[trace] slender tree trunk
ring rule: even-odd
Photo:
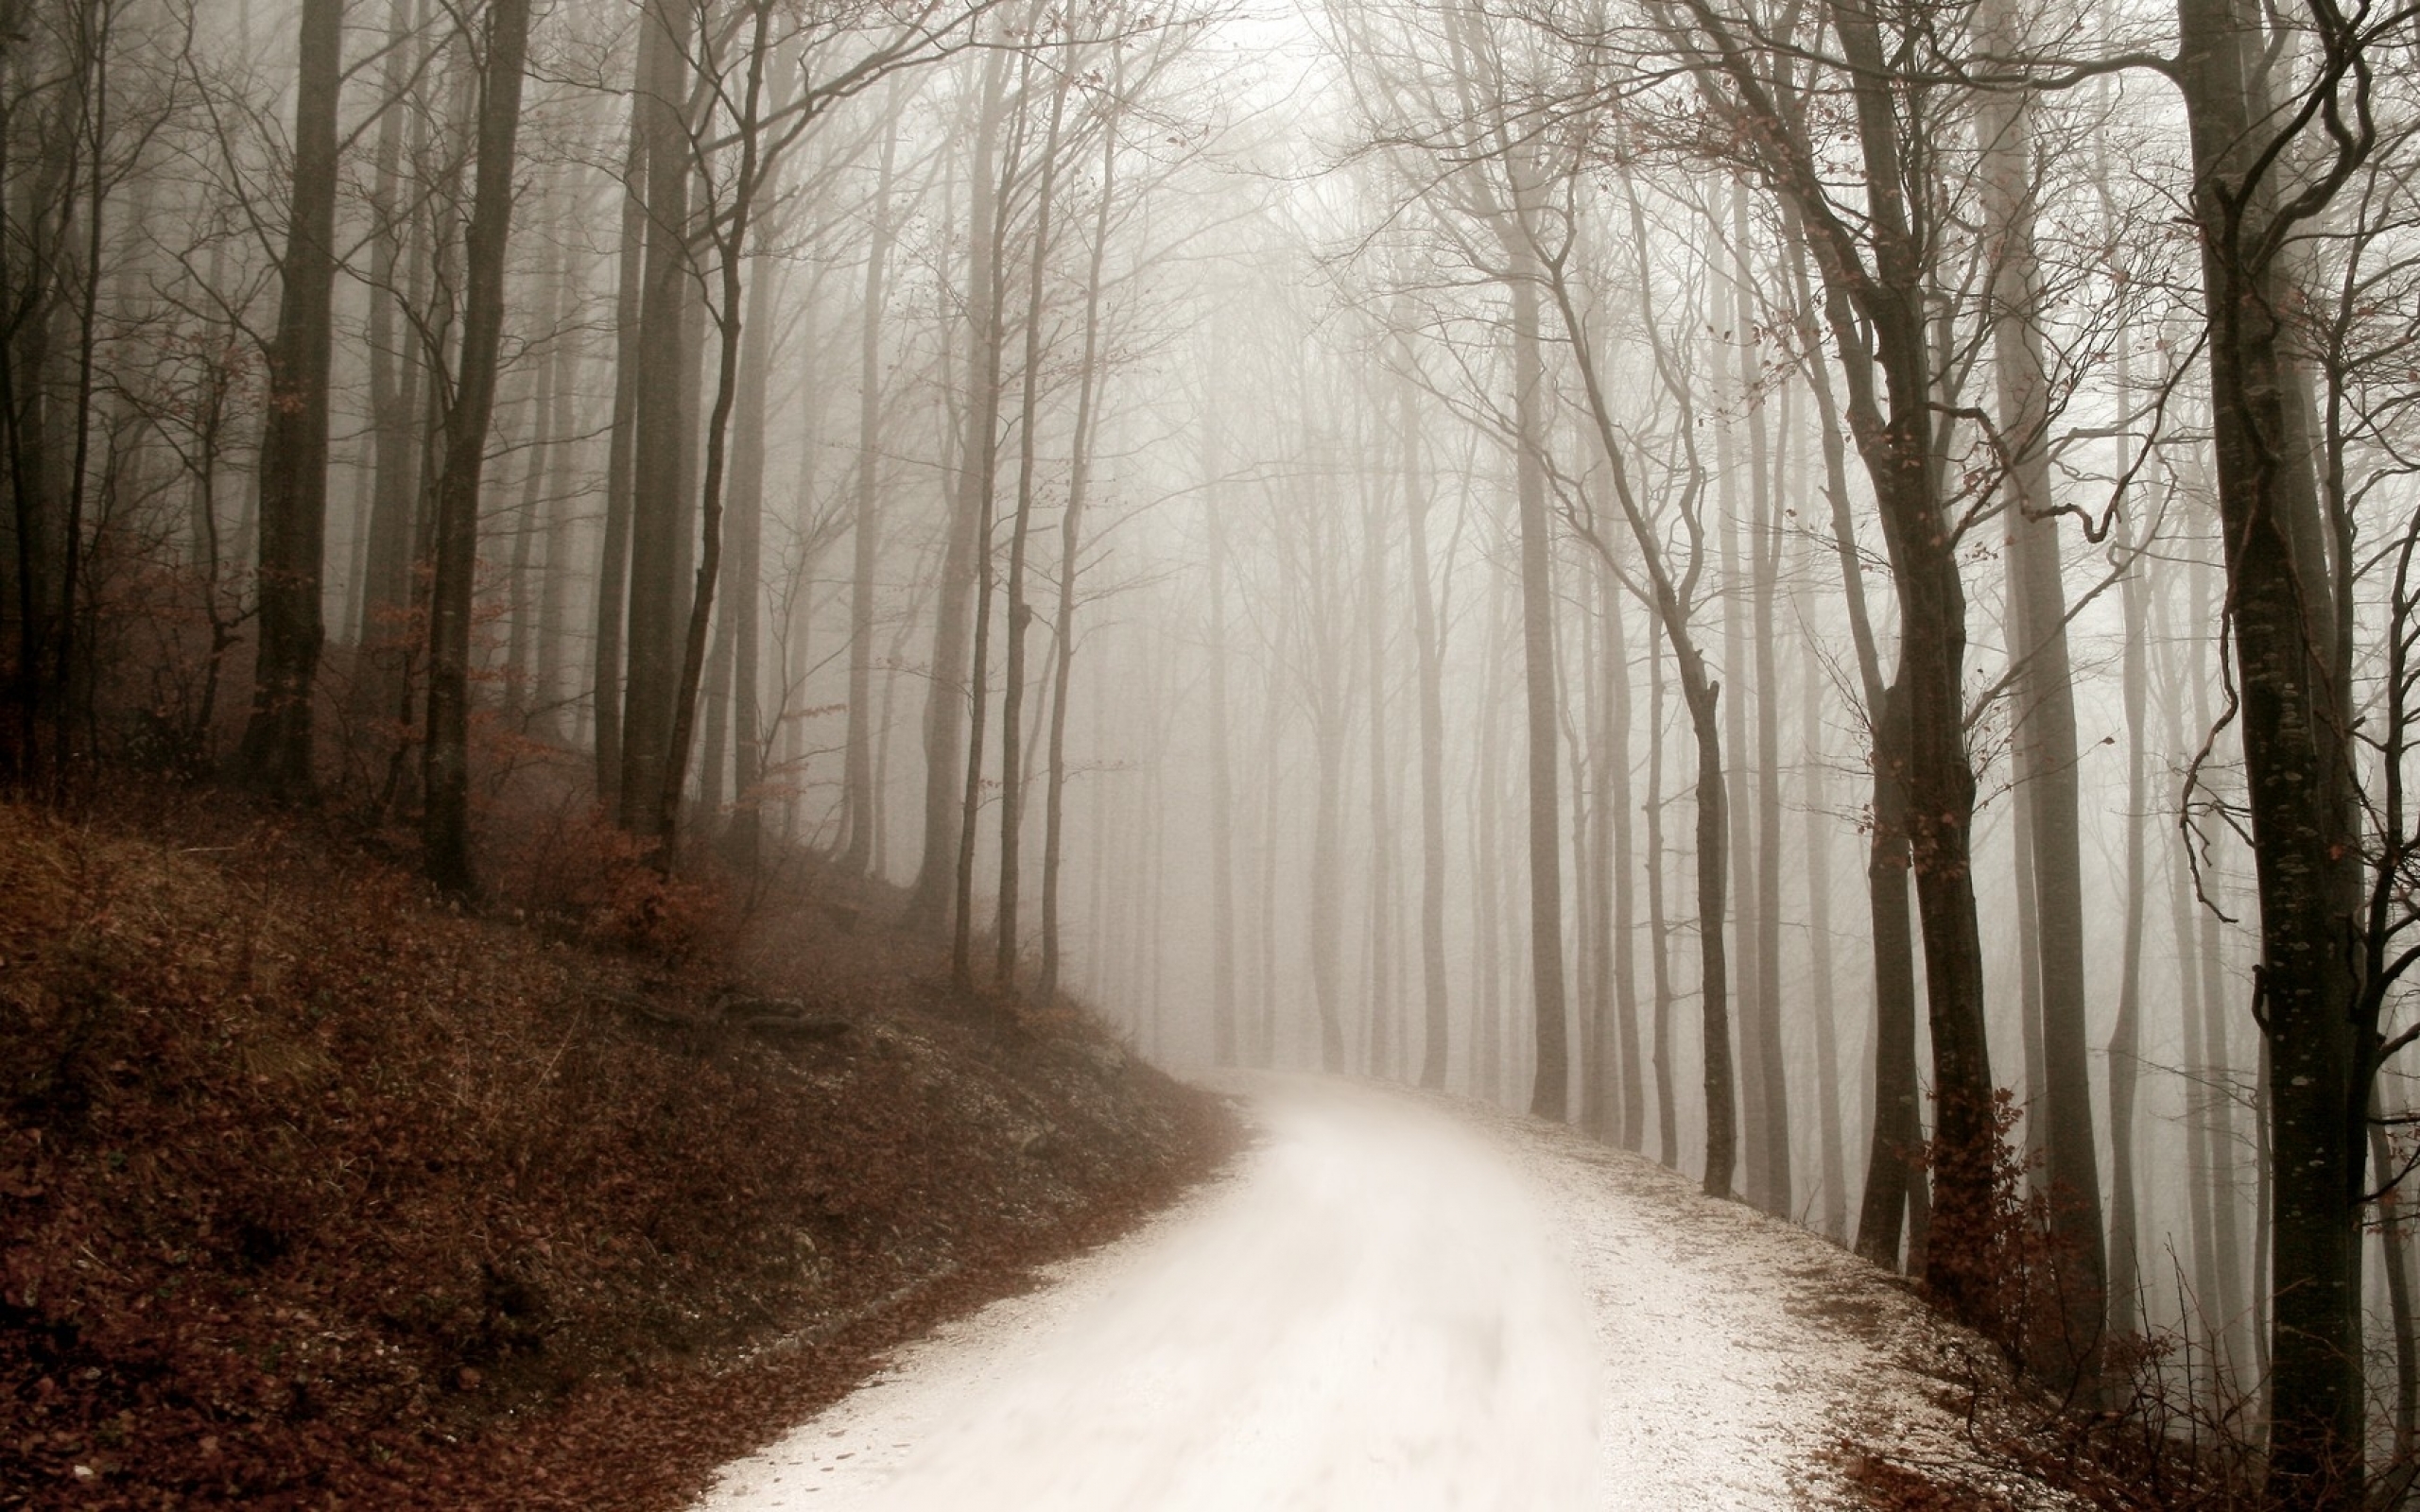
[[[2108,1051],[2112,1159],[2109,1246],[2111,1332],[2122,1336],[2135,1334],[2142,1327],[2135,1157],[2136,1100],[2142,1067],[2142,963],[2147,887],[2146,832],[2150,799],[2146,757],[2147,621],[2144,542],[2135,540],[2132,508],[2120,511],[2116,524],[2124,640],[2121,667],[2121,695],[2127,744],[2127,781],[2122,949],[2117,1012]],[[2125,340],[2121,333],[2118,350],[2118,414],[2130,417],[2134,402]],[[2132,471],[2131,442],[2121,439],[2115,476],[2126,477]]]
[[[1408,380],[1399,387],[1399,426],[1407,520],[1407,582],[1412,604],[1419,696],[1419,780],[1422,824],[1421,943],[1423,972],[1423,1042],[1420,1085],[1435,1091],[1445,1087],[1449,1057],[1450,990],[1446,973],[1445,906],[1446,840],[1443,803],[1443,646],[1427,528],[1431,501],[1425,475],[1416,387]]]
[[[1663,833],[1666,683],[1661,626],[1651,627],[1650,651],[1650,765],[1645,814],[1652,1001],[1651,1062],[1655,1078],[1658,1113],[1658,1159],[1666,1167],[1677,1169],[1680,1163],[1676,1093],[1671,1062],[1671,1022],[1674,994],[1670,970],[1664,868],[1665,849]]]
[[[1046,1004],[1057,994],[1062,967],[1061,874],[1063,861],[1067,715],[1072,696],[1077,597],[1101,375],[1102,301],[1118,159],[1118,117],[1114,108],[1102,123],[1101,176],[1091,239],[1068,491],[1061,518],[1058,600],[1052,627],[1054,652],[1042,896],[1043,939],[1041,995]],[[1224,655],[1217,665],[1214,718],[1217,827],[1215,848],[1215,1031],[1225,1065],[1236,1064],[1232,816]],[[1123,70],[1113,66],[1112,98],[1122,97]],[[1213,600],[1221,598],[1215,541]],[[1205,420],[1205,429],[1215,452],[1215,420]]]
[[[893,91],[890,122],[883,133],[868,248],[860,320],[858,449],[852,523],[852,571],[848,705],[844,773],[848,825],[841,868],[855,876],[873,870],[876,808],[872,692],[877,570],[880,542],[883,304],[892,240],[891,210],[902,97]]]
[[[1753,653],[1755,681],[1756,906],[1756,1004],[1749,1027],[1760,1043],[1768,1212],[1795,1220],[1787,1052],[1783,1039],[1781,972],[1782,826],[1779,685],[1775,613],[1781,538],[1773,499],[1783,494],[1785,453],[1770,448],[1762,402],[1752,400],[1749,413],[1753,515],[1750,540]],[[1742,316],[1749,316],[1745,263],[1748,232],[1744,187],[1735,185],[1735,238],[1741,260]],[[1762,391],[1761,364],[1753,347],[1742,345],[1742,370],[1752,393]]]
[[[240,765],[250,784],[286,801],[305,801],[315,795],[313,697],[324,631],[321,608],[327,485],[332,315],[344,0],[302,0],[299,23],[299,56],[291,180],[278,324],[268,362],[268,391],[259,461],[258,634],[252,703],[240,751]]]
[[[1842,1105],[1846,1091],[1839,1045],[1830,894],[1834,878],[1830,849],[1832,835],[1821,691],[1824,683],[1812,638],[1802,639],[1803,797],[1808,933],[1810,947],[1810,1005],[1816,1038],[1816,1089],[1820,1169],[1820,1231],[1839,1245],[1849,1240],[1845,1145]]]
[[[558,335],[552,361],[554,403],[546,421],[550,457],[542,531],[544,560],[539,589],[532,707],[547,737],[568,744],[577,738],[577,717],[566,717],[563,671],[572,584],[571,541],[575,518],[579,441],[576,432],[576,392],[582,358],[580,343],[566,333]],[[580,263],[575,244],[567,237],[557,274],[562,319],[558,321],[559,334],[578,302]]]
[[[1705,1191],[1711,1195],[1730,1196],[1738,1155],[1737,1090],[1730,1036],[1729,962],[1722,922],[1726,917],[1729,812],[1722,765],[1718,681],[1714,680],[1692,632],[1689,594],[1703,558],[1703,532],[1695,511],[1701,506],[1694,478],[1681,506],[1693,555],[1685,576],[1676,579],[1667,560],[1667,546],[1633,490],[1618,428],[1594,355],[1586,340],[1574,340],[1569,346],[1616,500],[1647,580],[1650,601],[1672,652],[1696,747],[1696,886],[1700,930],[1700,988],[1706,1136]],[[1558,264],[1547,279],[1566,332],[1586,330]],[[1640,316],[1651,334],[1660,329],[1643,281]],[[1644,254],[1644,229],[1634,194],[1630,197],[1634,238]],[[1610,562],[1610,546],[1599,537],[1592,541]]]
[[[481,478],[496,387],[524,69],[530,18],[528,0],[492,0],[486,13],[473,213],[466,234],[463,331],[446,428],[444,462],[437,491],[437,541],[431,620],[431,673],[424,777],[425,865],[433,882],[450,893],[470,891],[468,745],[470,634],[477,545]]]
[[[1371,855],[1368,905],[1370,959],[1369,996],[1371,1019],[1370,1074],[1395,1075],[1399,1018],[1394,973],[1396,943],[1392,932],[1396,862],[1395,831],[1389,770],[1386,533],[1383,512],[1389,491],[1384,477],[1374,472],[1364,478],[1361,624],[1368,686],[1367,774]]]
[[[693,9],[683,0],[650,0],[640,35],[642,84],[635,104],[645,136],[644,249],[632,403],[627,672],[619,716],[623,742],[616,794],[622,828],[648,838],[659,837],[665,814],[676,684],[681,566],[688,551],[689,434],[694,427],[693,383],[683,372],[691,353],[684,335],[697,268],[687,243],[694,168],[684,116]]]
[[[1876,980],[1876,1081],[1874,1123],[1856,1244],[1857,1252],[1876,1264],[1895,1269],[1900,1264],[1903,1228],[1913,1206],[1924,1200],[1924,1174],[1915,1167],[1922,1143],[1916,1059],[1916,1003],[1913,933],[1908,898],[1910,863],[1907,818],[1907,729],[1904,700],[1895,683],[1885,690],[1871,733],[1874,780],[1867,874]],[[1917,1269],[1910,1235],[1909,1269]]]
[[[739,357],[745,327],[741,305],[746,251],[766,164],[760,155],[769,0],[752,4],[743,94],[733,129],[739,159],[731,176],[727,228],[715,237],[719,288],[714,310],[718,339],[715,398],[707,421],[696,574],[688,608],[686,636],[674,695],[656,817],[651,833],[658,837],[658,864],[668,862],[674,851],[697,706],[721,570],[731,418],[737,401]]]
[[[995,50],[985,57],[970,171],[967,393],[958,450],[957,494],[951,505],[936,613],[928,689],[923,724],[925,773],[922,853],[904,919],[910,927],[931,930],[947,924],[961,851],[963,790],[967,783],[965,734],[974,690],[968,681],[979,552],[988,546],[989,475],[996,457],[999,355],[996,158],[1006,83],[1007,54]]]
[[[1607,694],[1600,747],[1606,766],[1600,801],[1610,812],[1612,936],[1610,955],[1615,1020],[1613,1027],[1619,1091],[1618,1143],[1632,1152],[1643,1148],[1645,1106],[1636,974],[1635,868],[1632,748],[1633,710],[1626,618],[1620,594],[1607,582],[1601,630]]]
[[[394,683],[407,653],[402,629],[411,597],[411,548],[419,486],[418,449],[411,426],[417,404],[417,340],[399,342],[398,311],[403,246],[413,220],[399,206],[399,173],[407,109],[403,97],[414,0],[390,0],[386,58],[379,79],[382,101],[373,150],[372,227],[368,368],[373,479],[356,645],[354,708],[361,717],[381,717],[398,702]]]
[[[1527,756],[1530,946],[1536,1060],[1530,1108],[1533,1116],[1562,1122],[1567,1114],[1569,1071],[1562,902],[1560,795],[1556,745],[1557,709],[1553,627],[1554,592],[1544,459],[1547,395],[1533,256],[1517,259],[1510,288],[1512,308],[1517,446],[1515,460]]]
[[[1213,1059],[1219,1066],[1238,1065],[1240,1053],[1236,974],[1236,913],[1233,833],[1235,818],[1229,664],[1232,652],[1228,618],[1226,503],[1217,483],[1221,458],[1217,415],[1218,388],[1215,378],[1204,403],[1210,465],[1205,471],[1211,485],[1205,507],[1209,524],[1210,721],[1212,804]]]
[[[1743,524],[1737,454],[1739,414],[1747,406],[1748,382],[1736,374],[1716,390],[1726,412],[1715,431],[1715,510],[1718,516],[1721,675],[1731,680],[1733,696],[1724,709],[1720,735],[1738,757],[1726,774],[1725,808],[1753,813],[1753,770],[1748,762],[1751,658],[1746,609],[1750,593],[1740,545]],[[1752,914],[1754,899],[1728,901],[1728,914],[1713,916],[1716,929],[1730,929],[1738,945],[1742,979],[1733,1016],[1738,1026],[1740,1117],[1749,1128],[1739,1172],[1749,1202],[1771,1212],[1763,1037],[1759,1031],[1762,1008],[1755,996],[1762,974],[1757,954],[1762,936]],[[1737,274],[1725,281],[1715,271],[1714,251],[1721,243],[1720,226],[1710,215],[1703,230],[1709,246],[1703,365],[1718,375],[1727,368],[1722,343],[1737,336],[1743,322],[1744,289]],[[1753,887],[1755,875],[1749,826],[1729,827],[1724,870]]]
[[[742,876],[755,876],[761,863],[766,741],[761,703],[764,583],[763,544],[768,413],[779,265],[767,249],[768,237],[760,232],[753,256],[738,364],[731,469],[731,585],[725,596],[723,621],[730,626],[731,656],[729,709],[732,813],[725,838],[726,852]]]
[[[2201,1115],[2200,1131],[2204,1146],[2203,1168],[2208,1184],[2212,1288],[2207,1297],[2214,1322],[2213,1353],[2221,1380],[2232,1386],[2251,1362],[2249,1330],[2253,1304],[2246,1282],[2234,1161],[2237,1145],[2234,1071],[2227,1020],[2228,998],[2219,919],[2212,908],[2196,910],[2198,948],[2179,941],[2198,964],[2200,974],[2199,1014]],[[2211,596],[2215,568],[2197,564],[2191,567],[2193,627],[2192,715],[2196,731],[2214,729],[2208,688],[2217,672],[2216,614]],[[2217,877],[2205,875],[2204,885],[2215,895]]]
[[[1051,246],[1062,133],[1070,75],[1063,67],[1052,91],[1049,123],[1044,138],[1026,301],[1023,369],[1021,380],[1017,494],[1011,525],[1007,582],[1007,638],[1001,706],[1002,763],[994,976],[1000,989],[1014,991],[1021,943],[1019,921],[1025,762],[1021,745],[1027,678],[1026,646],[1032,609],[1027,598],[1026,569],[1038,470],[1039,386],[1044,349],[1046,278]]]
[[[1473,1088],[1478,1098],[1492,1102],[1500,1099],[1498,1023],[1501,1018],[1503,902],[1499,799],[1502,787],[1500,730],[1504,690],[1506,597],[1504,575],[1490,572],[1487,660],[1480,700],[1478,751],[1475,773],[1475,815],[1474,871],[1478,901],[1473,916],[1476,937],[1471,958],[1474,977]]]
[[[2038,1363],[2055,1380],[2096,1399],[2108,1280],[2089,1070],[2081,846],[2080,753],[2066,627],[2066,607],[2052,497],[2048,429],[2050,391],[2041,335],[2042,298],[2033,231],[2035,173],[2028,95],[2011,92],[1984,94],[1980,113],[1986,220],[1998,238],[1991,275],[1994,351],[2000,434],[2013,454],[2002,490],[2009,519],[2013,654],[2020,657],[2014,759],[2025,804],[2031,875],[2020,881],[2019,901],[2031,902],[2039,954],[2028,964],[2039,978],[2042,1081],[2037,1091],[2051,1228],[2063,1251],[2054,1271],[2065,1329]],[[1990,0],[1982,18],[1985,33],[2012,56],[2022,48],[2018,21],[2010,0]]]
[[[1254,1065],[1266,1069],[1277,1065],[1278,992],[1277,988],[1277,886],[1279,837],[1281,833],[1283,787],[1281,702],[1276,684],[1277,673],[1273,663],[1266,696],[1258,778],[1263,799],[1259,818],[1260,840],[1256,898],[1256,1023]]]
[[[595,599],[594,662],[592,667],[592,724],[599,807],[608,813],[620,812],[623,742],[623,690],[634,484],[639,375],[644,358],[641,343],[648,224],[647,177],[652,105],[646,93],[656,49],[652,26],[643,31],[634,84],[629,140],[622,169],[614,326],[614,367],[602,533]]]
[[[978,379],[967,447],[974,498],[972,556],[974,593],[970,670],[967,680],[968,731],[957,836],[952,919],[952,981],[962,991],[972,991],[973,886],[980,812],[985,729],[989,706],[990,640],[995,580],[994,558],[1005,317],[1006,239],[1011,209],[1007,190],[1018,177],[1019,147],[1012,146],[999,184],[993,185],[991,220],[977,226],[977,234],[988,242],[988,284],[983,299],[989,323],[974,345],[984,366]],[[1024,138],[1026,103],[1021,91],[1016,143]]]

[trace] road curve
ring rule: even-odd
[[[944,1328],[833,1408],[724,1473],[698,1512],[1565,1512],[1841,1505],[1837,1446],[1855,1430],[1939,1438],[1906,1366],[1926,1326],[1914,1304],[1822,1240],[1697,1194],[1673,1174],[1543,1125],[1371,1087],[1308,1078],[1259,1078],[1247,1085],[1262,1138],[1234,1171],[1126,1240],[1052,1272],[1044,1286]]]

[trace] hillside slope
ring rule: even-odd
[[[666,1508],[681,1504],[713,1465],[845,1388],[876,1348],[1016,1285],[1027,1268],[1115,1230],[1216,1163],[1231,1138],[1219,1108],[1135,1061],[1065,1008],[1037,1015],[953,997],[918,947],[856,926],[860,906],[802,892],[739,916],[706,891],[631,898],[608,856],[521,920],[470,918],[433,901],[414,878],[308,828],[200,799],[142,816],[78,821],[0,805],[0,1505]]]

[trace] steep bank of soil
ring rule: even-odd
[[[80,822],[0,805],[0,1507],[677,1507],[712,1468],[844,1389],[875,1349],[1016,1285],[1027,1269],[1116,1230],[1217,1163],[1232,1136],[1221,1109],[1139,1063],[1069,1010],[1017,1011],[952,995],[923,948],[861,924],[882,902],[790,885],[749,919],[707,890],[659,889],[619,859],[555,834],[525,865],[524,919],[464,917],[355,845],[211,799]]]

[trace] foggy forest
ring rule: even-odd
[[[614,863],[660,912],[709,892],[735,910],[803,886],[830,932],[896,928],[966,1002],[1097,1015],[1113,1051],[1189,1077],[1256,1070],[1401,1084],[1569,1128],[1897,1275],[2096,1442],[2134,1434],[2176,1486],[2063,1506],[2400,1507],[2420,1475],[2420,1262],[2407,1211],[2420,1143],[2409,971],[2420,951],[2420,10],[2395,0],[0,0],[1,765],[12,800],[64,814],[110,788],[196,788],[349,835],[447,919],[521,919],[532,877]],[[69,1160],[21,1082],[0,1164]],[[29,995],[0,1018],[0,1046],[47,1024]],[[27,1269],[0,1326],[34,1330]]]

